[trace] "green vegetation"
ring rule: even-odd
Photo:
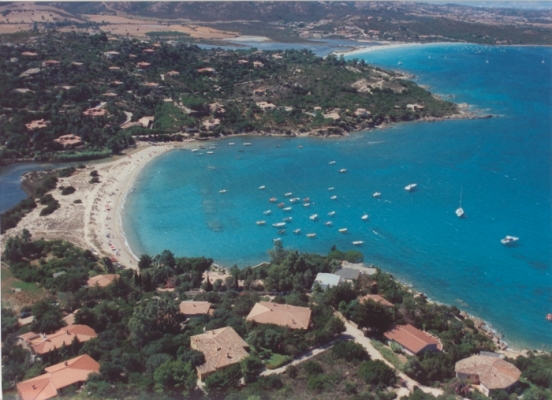
[[[33,210],[37,206],[35,200],[32,198],[28,198],[20,201],[16,206],[1,214],[0,215],[0,233],[4,233],[8,230],[12,228],[16,227],[20,220],[27,214]]]

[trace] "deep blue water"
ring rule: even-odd
[[[245,266],[266,260],[273,238],[281,237],[286,248],[325,254],[333,244],[344,250],[354,248],[351,241],[364,240],[365,262],[381,266],[436,300],[455,305],[490,322],[513,347],[552,348],[552,325],[544,319],[552,309],[552,242],[551,171],[552,50],[546,47],[492,48],[470,45],[434,45],[376,51],[357,56],[379,66],[399,68],[415,74],[418,83],[431,86],[433,91],[502,117],[490,119],[400,124],[388,129],[361,133],[342,139],[234,138],[220,141],[213,155],[200,155],[179,149],[158,158],[143,170],[125,206],[125,230],[134,251],[154,254],[169,248],[178,255],[213,257],[220,264]],[[283,196],[287,191],[298,197],[312,199],[310,209],[295,204],[288,214],[267,201],[272,196],[291,205]],[[280,236],[271,225],[289,214],[294,220]],[[508,249],[499,242],[506,234],[520,237],[519,245]],[[459,204],[461,189],[467,218],[459,219],[453,214]],[[403,186],[417,182],[419,190],[408,194]],[[314,212],[321,216],[317,223],[308,219]],[[317,234],[316,240],[304,237],[310,231]],[[370,195],[375,191],[383,193],[379,200]],[[267,220],[267,226],[256,226],[258,220]],[[348,234],[338,234],[338,228],[348,228]],[[371,216],[367,222],[360,220],[365,212]],[[300,237],[290,232],[301,227]],[[326,216],[329,211],[336,211],[335,217]],[[241,146],[243,142],[252,142],[250,147]],[[332,219],[333,227],[323,225]],[[271,208],[270,217],[262,213]]]

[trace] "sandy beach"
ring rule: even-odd
[[[438,42],[428,43],[410,43],[402,42],[398,43],[396,42],[379,42],[378,41],[379,45],[374,45],[363,47],[357,47],[351,50],[340,51],[333,53],[340,55],[348,56],[367,53],[370,52],[401,48],[418,47],[423,46],[425,47],[429,46],[452,45],[468,45],[469,43]],[[361,45],[361,42],[358,43]]]
[[[63,239],[83,248],[91,250],[99,257],[108,257],[126,267],[137,269],[138,255],[134,255],[126,242],[121,222],[121,212],[126,195],[133,185],[136,178],[143,167],[154,158],[175,148],[194,148],[199,146],[201,142],[191,141],[189,142],[160,144],[156,146],[140,143],[137,148],[129,152],[119,159],[99,164],[89,165],[84,169],[79,169],[70,177],[59,179],[58,188],[51,192],[54,198],[59,201],[61,207],[49,216],[40,216],[40,210],[45,207],[40,205],[21,220],[18,226],[0,237],[3,243],[8,237],[20,234],[23,229],[28,229],[35,239],[43,238],[48,240]],[[59,187],[73,186],[77,191],[70,195],[62,196]],[[100,183],[94,184],[89,183],[91,178],[90,173],[95,170],[99,172]],[[79,199],[82,203],[74,202]]]

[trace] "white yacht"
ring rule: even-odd
[[[287,207],[283,208],[283,211],[291,211],[292,208],[290,207]]]
[[[310,203],[304,203],[303,206],[305,207],[309,207],[310,205]]]
[[[339,231],[341,233],[346,233],[348,229],[346,228],[340,228]]]
[[[417,184],[415,183],[411,184],[410,184],[405,187],[405,190],[410,192],[415,190],[415,189],[417,186]]]
[[[285,193],[284,196],[287,197],[288,197],[292,196],[292,192],[287,192],[289,193]]]
[[[344,167],[343,169],[340,169],[339,172],[341,173],[345,173],[347,171]]]
[[[332,165],[336,163],[336,161],[331,161],[330,160],[329,165]]]
[[[228,191],[224,189],[222,190],[220,190],[219,193],[225,193]]]
[[[309,217],[309,219],[314,221],[315,220],[318,218],[318,214],[314,214]]]
[[[328,216],[332,216],[335,215],[335,211],[332,211],[328,213]]]
[[[372,197],[374,198],[378,198],[382,195],[381,194],[380,192],[377,192],[373,193]]]
[[[286,225],[286,222],[280,222],[272,224],[273,227],[282,227]]]
[[[212,154],[215,152],[211,151],[207,151],[206,154]]]
[[[196,152],[200,150],[196,148],[197,149],[192,149],[191,152]]]
[[[301,231],[301,229],[299,228],[297,229],[296,229],[292,232],[295,234],[299,234]]]
[[[363,220],[368,220],[369,217],[368,214],[364,214],[361,218]]]
[[[268,211],[263,212],[263,214],[267,215],[271,214],[271,210],[266,210]]]
[[[501,239],[501,243],[505,245],[511,245],[517,242],[520,239],[517,237],[507,235],[504,239]]]
[[[328,190],[331,191],[335,189],[334,187],[329,187]]]
[[[327,226],[332,226],[333,224],[333,222],[329,221],[324,224]]]
[[[331,200],[333,200],[337,199],[337,196],[333,195],[335,196],[331,196]]]
[[[266,223],[267,222],[263,220],[261,221],[257,221],[256,224],[259,225],[265,225]]]
[[[363,241],[353,241],[352,244],[355,245],[361,245],[365,242]]]
[[[308,234],[305,235],[309,238],[313,238],[316,237],[316,234],[314,233],[310,233]]]
[[[292,220],[292,217],[286,217],[282,219],[284,220],[282,221],[287,221],[285,222],[290,221]]]
[[[265,188],[264,184],[263,186],[260,186],[259,188],[260,190],[264,190]]]
[[[236,145],[234,144],[236,143],[231,142],[227,145],[232,146]]]
[[[251,146],[251,143],[243,143],[243,146]]]

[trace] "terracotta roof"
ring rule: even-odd
[[[442,343],[436,338],[430,335],[426,332],[420,330],[409,324],[405,325],[399,325],[384,334],[387,339],[392,340],[398,343],[402,346],[416,354],[428,345],[434,344],[440,352],[443,348]]]
[[[68,135],[63,135],[55,139],[54,140],[54,141],[63,145],[64,147],[76,145],[81,143],[82,139],[78,136],[73,134],[66,134]]]
[[[181,313],[187,316],[194,316],[206,314],[208,313],[211,306],[211,303],[204,301],[182,301],[179,307]]]
[[[34,52],[30,52],[26,51],[21,53],[22,56],[34,57],[38,55],[38,54]]]
[[[87,282],[88,286],[92,287],[96,285],[96,284],[101,287],[105,287],[112,283],[115,279],[119,277],[119,275],[117,274],[105,274],[103,275],[98,275],[89,279]]]
[[[179,75],[179,72],[177,71],[170,71],[166,73],[166,74],[170,76],[174,76]]]
[[[57,396],[58,390],[78,382],[83,382],[87,380],[89,374],[95,372],[99,372],[100,365],[88,355],[83,355],[61,363],[52,366],[45,369],[46,373],[37,377],[18,383],[17,388],[19,394],[22,400],[45,400]]]
[[[219,369],[239,362],[248,356],[247,348],[248,344],[237,334],[233,328],[229,327],[225,327],[200,334],[191,337],[191,347],[196,350],[200,351],[204,354],[206,362],[196,368],[200,374],[213,372]]]
[[[281,326],[286,326],[292,329],[308,329],[310,321],[311,313],[310,308],[267,302],[257,302],[245,320],[249,321],[255,321],[262,324],[273,324]]]
[[[65,343],[65,346],[70,346],[75,337],[76,337],[79,342],[85,342],[97,336],[95,331],[90,327],[86,325],[71,325],[64,327],[53,333],[48,335],[42,335],[32,332],[20,336],[20,338],[27,342],[35,353],[41,355],[49,352],[57,348],[61,348]]]
[[[106,114],[106,110],[105,109],[92,108],[85,110],[82,115],[95,117],[98,116],[102,116]]]
[[[136,65],[140,68],[145,68],[150,66],[152,64],[145,62],[138,62]]]
[[[359,303],[361,303],[364,301],[371,300],[384,306],[391,307],[395,305],[379,295],[375,295],[369,294],[359,298]]]
[[[43,119],[39,119],[41,120],[36,120],[29,122],[31,123],[26,124],[26,128],[30,130],[44,128],[50,125],[51,123],[50,121],[46,121]]]
[[[478,355],[475,355],[459,361],[455,364],[455,372],[472,375],[474,374],[478,375],[480,383],[490,390],[495,389],[503,389],[507,388],[519,380],[521,373],[519,369],[512,364],[498,357]]]

